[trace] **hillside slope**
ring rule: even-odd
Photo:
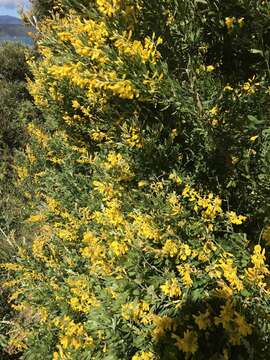
[[[28,33],[34,30],[30,27],[27,27],[23,24],[21,20],[15,17],[4,15],[5,16],[0,16],[0,41],[18,41],[30,44],[32,44],[32,40],[29,36]]]

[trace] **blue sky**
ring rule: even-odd
[[[0,15],[4,15],[19,16],[17,10],[18,10],[18,6],[25,5],[23,6],[28,6],[26,5],[30,3],[29,2],[28,0],[0,0]]]

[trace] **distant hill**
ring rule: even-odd
[[[0,25],[21,25],[22,23],[20,19],[16,17],[5,15],[0,15]]]
[[[28,26],[25,26],[22,21],[18,18],[6,15],[2,15],[4,16],[0,16],[0,42],[3,41],[17,41],[25,43],[30,45],[33,43],[31,38],[29,37],[28,32],[33,32],[32,28]]]

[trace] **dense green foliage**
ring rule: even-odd
[[[13,42],[5,42],[0,44],[0,65],[1,63],[0,72],[0,78],[7,81],[14,82],[26,81],[26,77],[30,75],[28,67],[26,63],[26,56],[25,52],[27,48],[19,43]]]
[[[20,207],[15,205],[18,199],[9,194],[17,192],[14,188],[14,176],[13,169],[14,165],[13,160],[16,150],[22,149],[25,145],[27,134],[25,130],[25,124],[33,119],[36,115],[31,101],[31,97],[26,87],[26,79],[30,74],[26,60],[26,47],[18,43],[11,43],[7,42],[0,45],[0,146],[1,168],[1,205],[0,223],[2,230],[9,230],[13,229],[15,225],[13,215],[20,211]]]
[[[26,79],[30,74],[28,66],[26,62],[26,47],[18,43],[10,43],[6,42],[0,44],[0,255],[1,261],[9,261],[16,251],[16,243],[19,243],[22,237],[21,226],[23,218],[25,199],[21,191],[16,185],[16,170],[14,173],[15,160],[18,153],[24,149],[28,137],[25,127],[28,122],[32,120],[38,115],[32,103],[31,98],[26,86]],[[12,312],[7,301],[7,292],[1,287],[0,296],[0,315],[1,321],[0,330],[0,355],[1,359],[5,359],[5,355],[1,352],[2,346],[5,346],[4,336],[8,327],[6,322],[12,317]],[[1,272],[1,280],[3,275]]]
[[[28,139],[26,148],[17,161],[17,187],[25,197],[30,215],[24,223],[24,234],[28,241],[18,248],[17,255],[1,266],[10,274],[2,286],[10,292],[9,303],[18,314],[14,317],[5,349],[9,353],[23,352],[23,359],[65,360],[98,359],[102,360],[249,359],[266,359],[269,353],[269,274],[267,248],[270,244],[270,186],[270,130],[269,109],[270,83],[269,58],[270,4],[266,1],[208,1],[158,0],[153,3],[146,0],[100,0],[90,1],[62,0],[39,26],[41,35],[38,42],[40,58],[29,60],[33,77],[28,83],[28,88],[44,118],[34,119],[27,126]],[[44,2],[45,7],[39,10],[43,17],[51,5]]]

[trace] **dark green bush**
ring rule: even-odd
[[[28,66],[26,62],[26,51],[28,48],[20,43],[12,42],[2,42],[0,45],[0,79],[8,81],[26,81],[26,77],[30,75]]]
[[[26,84],[26,79],[30,75],[29,68],[26,61],[26,51],[31,51],[20,43],[0,43],[0,258],[1,262],[8,261],[13,257],[18,245],[22,240],[26,233],[22,233],[22,222],[24,214],[27,208],[26,202],[26,198],[18,187],[17,178],[17,174],[15,170],[16,157],[26,146],[28,138],[25,128],[27,123],[37,117],[37,112],[32,103]],[[8,291],[0,288],[0,359],[16,359],[4,353],[1,349],[6,346],[6,337],[9,327],[9,321],[12,321],[13,313],[9,303],[7,301]],[[0,280],[4,275],[1,271]]]

